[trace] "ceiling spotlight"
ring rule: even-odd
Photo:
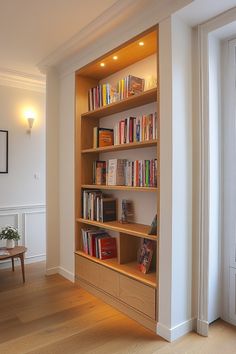
[[[144,46],[144,42],[142,41],[140,41],[139,44],[139,46]]]
[[[118,58],[119,57],[115,55],[114,57],[113,55],[113,60],[117,60]]]
[[[105,63],[103,62],[101,63],[100,64],[101,67],[105,67]]]

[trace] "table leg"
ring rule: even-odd
[[[24,254],[22,254],[18,257],[20,257],[22,272],[23,281],[25,284],[25,278],[24,263]]]
[[[14,273],[14,257],[11,258],[12,262],[12,270]]]

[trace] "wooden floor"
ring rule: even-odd
[[[156,336],[133,321],[71,283],[58,275],[48,277],[44,277],[44,263],[37,263],[30,265],[26,265],[26,284],[22,285],[21,273],[18,266],[14,274],[9,270],[0,270],[0,354],[17,354],[21,353],[42,354],[82,354],[86,353],[103,354],[134,354],[138,353],[143,354],[232,354],[236,353],[236,329],[222,321],[218,321],[211,326],[209,338],[203,338],[194,333],[190,333],[179,340],[171,344]]]

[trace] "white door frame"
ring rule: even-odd
[[[197,148],[198,152],[195,161],[199,169],[198,182],[196,187],[200,196],[199,204],[196,212],[196,216],[199,225],[198,234],[198,241],[197,258],[198,264],[197,289],[197,332],[203,336],[207,336],[209,327],[208,316],[209,279],[209,95],[208,48],[208,39],[210,33],[230,23],[235,21],[236,15],[236,8],[232,9],[197,27],[197,32],[198,51],[197,66],[197,78],[198,92],[197,96],[198,102],[198,111],[196,116],[198,119],[198,144]]]

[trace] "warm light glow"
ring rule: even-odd
[[[113,60],[117,60],[118,58],[119,57],[115,55],[114,57],[113,55]]]
[[[24,107],[22,111],[24,119],[27,123],[27,133],[30,134],[36,119],[36,112],[33,108],[29,107]]]
[[[105,67],[105,63],[103,62],[101,63],[100,64],[101,67]]]
[[[24,116],[28,121],[28,118],[32,118],[35,119],[36,115],[35,111],[32,110],[32,109],[28,109],[24,111]]]
[[[142,42],[139,42],[139,46],[144,46],[144,42],[140,41]]]

